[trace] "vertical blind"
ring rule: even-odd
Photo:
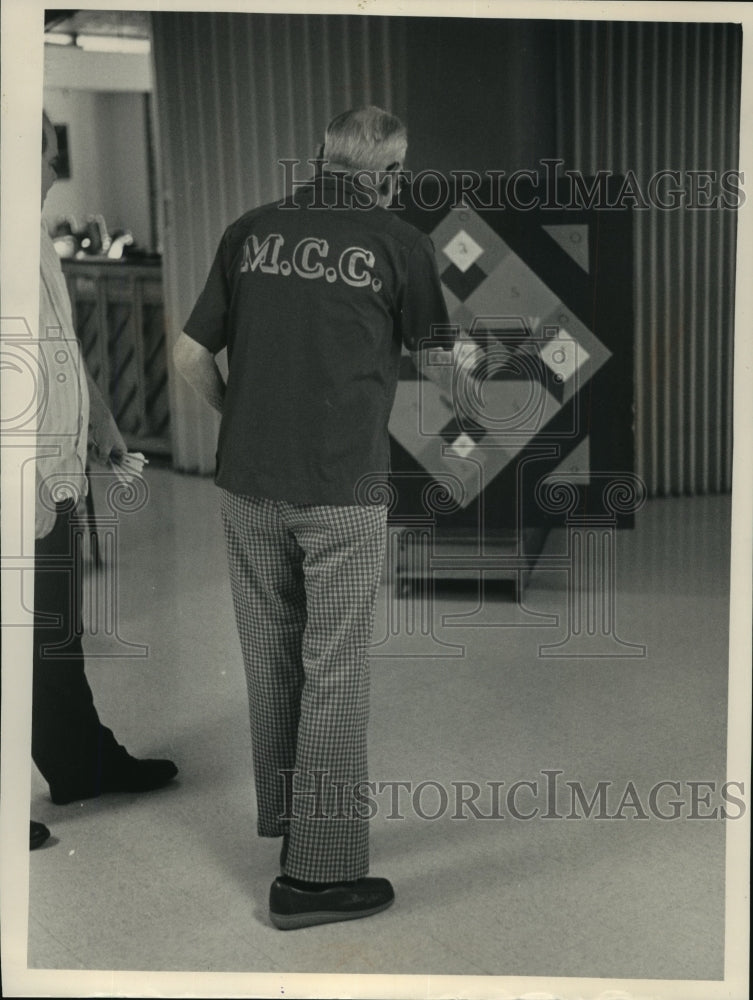
[[[600,169],[622,175],[631,170],[645,193],[651,177],[661,170],[677,170],[686,199],[700,205],[721,194],[721,175],[738,167],[738,146],[742,34],[739,26],[726,24],[608,23],[582,22],[560,25],[557,58],[557,121],[559,153],[568,168],[592,176]],[[635,415],[636,469],[652,496],[689,495],[729,491],[732,485],[732,385],[736,215],[730,208],[649,208],[634,209]],[[666,183],[658,188],[666,205],[671,203]],[[692,172],[708,172],[710,181]]]
[[[291,176],[302,180],[312,172],[305,161],[315,155],[328,120],[345,108],[373,103],[388,108],[404,104],[405,42],[401,19],[373,17],[162,12],[152,14],[155,102],[164,204],[165,291],[169,348],[179,333],[204,283],[223,229],[246,210],[286,194],[286,174],[280,159],[298,159],[302,163]],[[175,373],[170,373],[174,463],[177,469],[207,473],[213,471],[218,419]]]

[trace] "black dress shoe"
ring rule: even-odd
[[[50,788],[50,793],[53,803],[60,805],[89,798],[97,797],[103,793],[138,793],[157,789],[169,783],[178,773],[176,765],[171,760],[149,759],[142,760],[130,757],[126,761],[119,763],[117,767],[105,773],[100,782],[89,787],[67,788]]]
[[[285,930],[366,917],[379,912],[390,906],[394,900],[394,891],[388,879],[365,877],[354,881],[318,884],[302,882],[282,875],[272,883],[269,900],[270,918],[277,928]]]
[[[170,782],[178,774],[178,768],[172,761],[159,759],[142,759],[130,758],[126,764],[120,766],[118,770],[106,776],[102,783],[102,792],[143,792],[152,790],[162,787]]]
[[[30,820],[30,851],[39,848],[50,836],[50,831],[45,825],[39,822]]]

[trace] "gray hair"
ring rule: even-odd
[[[375,106],[344,111],[335,117],[327,126],[322,155],[328,165],[336,165],[349,171],[364,170],[380,171],[402,167],[407,147],[407,132],[404,125],[398,118]]]

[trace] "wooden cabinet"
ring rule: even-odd
[[[62,264],[71,299],[74,325],[90,372],[108,402],[129,448],[164,455],[170,455],[170,423],[165,325],[161,263],[63,260]]]

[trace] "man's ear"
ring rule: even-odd
[[[383,172],[385,175],[378,187],[378,191],[380,196],[391,200],[395,193],[399,176],[403,165],[396,161],[387,166]]]

